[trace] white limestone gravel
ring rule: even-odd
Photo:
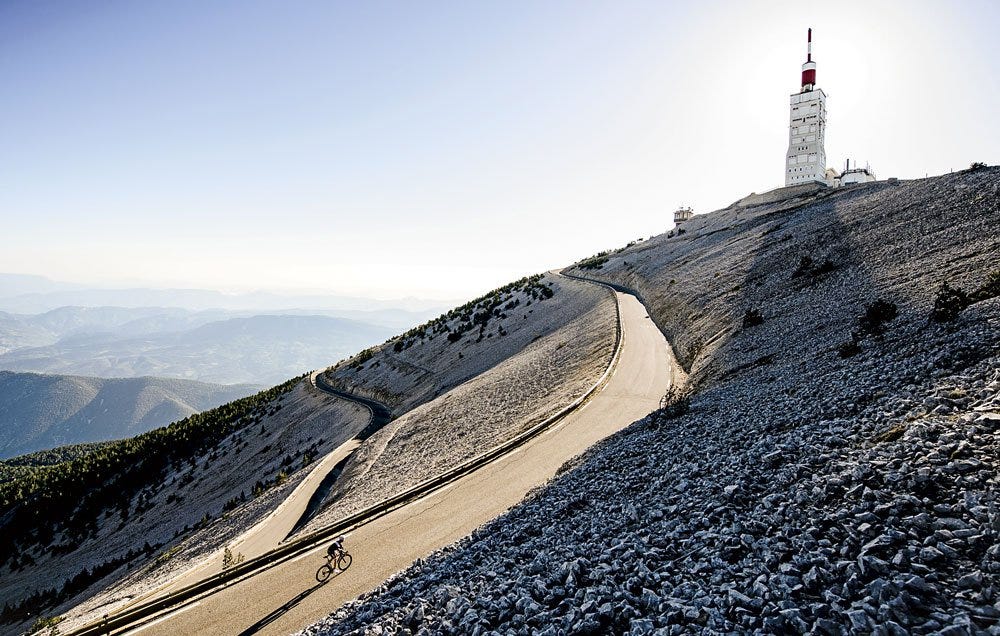
[[[506,319],[497,320],[507,334],[493,342],[447,343],[444,336],[422,348],[419,344],[406,352],[409,362],[438,372],[423,374],[419,385],[407,384],[392,374],[387,377],[397,382],[392,391],[396,395],[405,394],[400,386],[419,386],[425,396],[430,385],[440,389],[474,371],[479,373],[443,394],[412,409],[366,440],[350,459],[329,498],[331,503],[302,530],[307,532],[383,500],[506,441],[548,417],[585,393],[601,376],[611,361],[617,336],[617,314],[613,293],[598,286],[561,277],[548,276],[546,281],[555,289],[553,298],[535,304],[539,309],[527,318],[512,311]],[[450,363],[459,354],[471,363],[465,367]],[[414,403],[414,398],[402,398],[404,404]]]
[[[1000,503],[997,492],[1000,449],[1000,298],[979,300],[947,324],[928,321],[938,286],[945,281],[971,291],[1000,269],[1000,169],[990,168],[910,182],[867,184],[807,198],[748,208],[734,206],[693,220],[681,235],[661,236],[611,255],[600,269],[573,270],[640,290],[657,321],[679,349],[696,389],[688,412],[674,418],[657,411],[591,450],[546,488],[462,541],[415,564],[371,593],[347,605],[301,634],[390,634],[749,633],[1000,634]],[[877,333],[865,332],[859,317],[878,298],[895,304],[899,313]],[[861,351],[848,358],[838,352],[856,330]],[[749,309],[761,312],[763,323],[743,325]]]

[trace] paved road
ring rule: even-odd
[[[340,462],[348,457],[361,443],[360,439],[354,438],[342,444],[327,455],[274,511],[229,546],[234,556],[240,554],[249,559],[262,555],[277,547],[290,533],[305,511],[313,495],[329,472]],[[162,596],[197,582],[202,579],[222,571],[223,550],[218,550],[200,564],[176,578],[152,594],[142,597],[143,601]]]
[[[618,366],[607,384],[590,401],[555,426],[518,449],[426,497],[360,527],[353,532],[345,545],[354,556],[353,567],[323,585],[315,584],[314,573],[323,562],[324,546],[216,593],[139,629],[143,634],[288,634],[320,619],[344,603],[373,588],[414,561],[469,534],[475,528],[503,513],[522,499],[528,491],[550,479],[563,463],[598,441],[654,410],[673,379],[676,366],[663,336],[635,297],[618,293],[623,325],[623,346]]]
[[[327,477],[335,467],[357,449],[363,441],[364,434],[345,442],[329,453],[311,469],[308,475],[276,509],[229,545],[234,556],[241,554],[247,560],[264,554],[277,547],[293,530]],[[144,595],[135,601],[147,601],[173,592],[214,574],[221,572],[224,549],[219,549],[198,564],[151,593]],[[369,414],[369,424],[362,432],[370,435],[369,429],[376,430],[390,418],[389,411],[385,406],[371,400],[361,399],[362,408],[366,407]],[[309,381],[315,389],[333,395],[333,399],[350,399],[342,393],[318,384],[317,379],[322,370],[310,373]]]

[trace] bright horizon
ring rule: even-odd
[[[458,299],[669,229],[674,208],[691,204],[699,214],[783,184],[789,94],[797,90],[807,27],[813,27],[818,86],[830,96],[826,151],[830,167],[842,168],[845,158],[871,164],[879,177],[918,178],[1000,160],[998,64],[1000,7],[996,2],[861,2],[811,9],[797,2],[708,2],[679,6],[663,2],[415,3],[159,3],[108,2],[100,4],[9,2],[0,7],[0,72],[6,91],[0,106],[0,213],[3,230],[0,270],[92,285],[329,292],[378,298]]]

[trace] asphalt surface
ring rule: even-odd
[[[622,350],[618,365],[606,385],[582,407],[523,446],[446,487],[354,530],[344,545],[353,556],[353,565],[324,584],[316,584],[315,572],[324,562],[325,545],[227,588],[131,632],[151,635],[160,634],[288,634],[321,619],[345,602],[372,589],[416,560],[469,534],[475,528],[496,517],[520,501],[532,489],[548,481],[563,463],[595,443],[654,410],[674,377],[676,365],[666,341],[636,297],[618,292],[623,328]]]
[[[277,547],[291,532],[304,513],[313,495],[329,472],[340,462],[348,457],[362,442],[355,438],[346,442],[327,455],[293,491],[271,514],[229,545],[234,556],[241,554],[248,560],[264,554]],[[202,579],[222,571],[222,562],[224,550],[219,550],[195,567],[176,578],[152,594],[142,597],[143,601],[157,598],[197,582]]]
[[[359,436],[346,441],[329,453],[311,469],[309,474],[273,512],[229,545],[234,557],[241,555],[247,560],[264,554],[277,547],[299,523],[316,494],[324,484],[326,478],[340,462],[344,461],[361,443],[363,438]],[[224,549],[220,549],[195,566],[154,591],[139,598],[135,601],[148,601],[176,591],[222,571]],[[382,426],[389,418],[388,411],[384,405],[367,400],[354,400],[361,402],[371,410],[370,428],[373,423]],[[317,389],[332,394],[339,399],[353,399],[318,384],[317,379],[322,370],[312,372],[308,381]]]

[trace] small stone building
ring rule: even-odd
[[[674,213],[674,223],[678,225],[682,223],[690,220],[694,215],[693,211],[691,207],[679,207]]]

